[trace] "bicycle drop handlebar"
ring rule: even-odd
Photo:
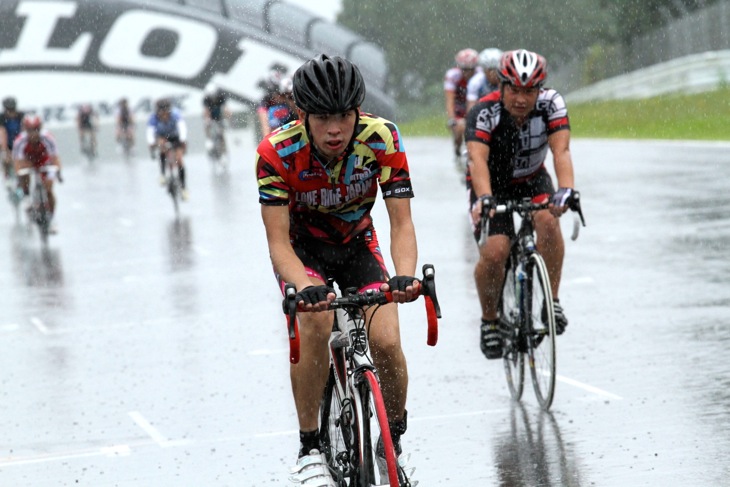
[[[549,208],[550,202],[537,203],[533,202],[529,197],[522,200],[508,200],[496,205],[494,209],[496,214],[511,212],[515,212],[523,216],[528,213]],[[577,215],[574,219],[571,240],[576,240],[579,234],[580,226],[586,226],[580,202],[580,193],[575,191],[567,204],[568,208]],[[481,230],[479,244],[481,247],[487,237],[489,225],[489,210],[483,211],[480,222]]]
[[[427,344],[434,347],[438,340],[438,319],[442,317],[436,294],[435,281],[435,271],[433,265],[425,264],[422,269],[423,277],[420,281],[421,285],[420,294],[424,296],[428,323]],[[287,318],[288,331],[290,343],[290,362],[296,364],[299,360],[299,333],[296,315],[298,308],[296,300],[296,289],[293,284],[287,283],[284,289],[284,298],[282,303],[283,311]],[[372,290],[364,292],[358,292],[336,298],[329,304],[329,309],[358,309],[366,306],[387,304],[392,302],[392,293]]]

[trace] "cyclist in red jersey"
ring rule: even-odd
[[[291,366],[291,380],[300,428],[299,458],[294,472],[304,485],[335,486],[320,450],[318,434],[318,410],[328,373],[327,347],[333,319],[326,306],[335,297],[334,290],[326,284],[328,278],[334,278],[340,288],[392,290],[394,303],[380,307],[370,330],[371,348],[379,373],[397,455],[401,453],[400,438],[406,429],[407,363],[401,347],[397,304],[416,299],[421,283],[413,277],[417,260],[416,234],[411,216],[410,199],[413,195],[406,157],[397,125],[359,110],[365,96],[365,84],[357,67],[345,58],[320,55],[304,63],[293,75],[293,92],[299,119],[271,133],[258,146],[256,164],[261,208],[271,259],[280,287],[287,281],[296,284],[298,305],[314,312],[300,313],[301,358],[299,363]],[[391,250],[396,276],[390,277],[381,253],[370,213],[376,199],[379,185],[382,191],[391,226]],[[404,485],[410,485],[401,469]],[[304,477],[314,479],[305,484]]]
[[[51,214],[50,233],[57,233],[57,228],[53,216],[57,207],[56,200],[53,190],[53,183],[56,178],[61,179],[60,173],[61,165],[54,138],[48,131],[42,129],[42,122],[39,116],[33,115],[27,115],[23,121],[24,130],[15,140],[13,148],[13,157],[16,173],[19,173],[18,184],[27,202],[30,191],[30,174],[22,175],[20,171],[28,169],[41,169],[40,174],[48,195],[49,209]]]
[[[456,66],[451,68],[445,73],[444,82],[444,90],[448,129],[452,131],[455,158],[455,162],[460,165],[461,161],[462,144],[464,139],[466,108],[466,95],[468,82],[477,71],[478,65],[478,54],[476,50],[468,48],[460,51],[455,55]]]
[[[568,323],[558,299],[558,294],[564,254],[564,244],[558,218],[564,213],[575,194],[573,167],[569,146],[570,128],[566,105],[562,96],[555,90],[543,87],[547,74],[546,59],[535,53],[521,49],[504,53],[499,64],[500,89],[485,96],[469,111],[465,139],[472,163],[467,174],[467,185],[475,240],[480,241],[480,216],[483,208],[493,208],[496,201],[529,197],[536,201],[551,201],[549,210],[538,211],[535,216],[538,249],[546,262],[554,300],[557,333],[561,335]],[[482,311],[480,347],[487,358],[501,358],[502,338],[498,324],[498,304],[510,241],[515,229],[511,214],[492,214],[488,237],[479,250],[479,257],[474,274]],[[552,152],[558,187],[557,192],[544,164],[548,149]]]

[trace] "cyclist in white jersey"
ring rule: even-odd
[[[558,335],[566,329],[567,320],[557,298],[565,249],[558,218],[566,211],[575,194],[572,158],[569,148],[570,128],[566,105],[562,96],[555,90],[543,87],[547,72],[546,60],[538,54],[521,49],[504,53],[499,64],[500,89],[481,98],[468,115],[465,139],[472,163],[467,174],[467,184],[475,239],[479,242],[481,229],[479,223],[483,207],[493,209],[496,201],[529,197],[536,202],[550,201],[549,209],[536,212],[535,219],[538,249],[546,263],[555,304],[556,324]],[[488,239],[479,249],[479,257],[474,274],[482,311],[480,347],[488,359],[501,358],[502,338],[498,324],[498,304],[506,260],[509,252],[510,236],[514,234],[514,223],[510,214],[495,215],[492,211]],[[557,192],[544,165],[548,149],[552,152],[558,187]]]
[[[466,103],[466,91],[468,82],[480,68],[478,66],[478,53],[473,49],[467,48],[458,52],[455,57],[456,66],[451,68],[445,73],[444,84],[445,105],[447,117],[447,126],[452,131],[455,159],[458,166],[461,161],[461,151],[465,129]]]
[[[468,81],[466,94],[467,112],[472,108],[480,98],[491,92],[499,89],[499,84],[498,69],[500,60],[503,53],[500,49],[494,48],[487,48],[479,53],[479,65],[483,70],[478,72]]]

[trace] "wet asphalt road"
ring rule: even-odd
[[[90,165],[66,156],[65,183],[58,187],[60,233],[44,249],[35,233],[15,221],[7,202],[0,203],[0,486],[284,486],[297,448],[296,424],[288,380],[287,345],[276,287],[268,261],[253,172],[253,136],[242,133],[228,175],[216,178],[199,149],[187,157],[191,197],[178,220],[146,154],[125,163],[107,146],[104,159]],[[425,317],[421,302],[401,307],[404,346],[410,367],[409,430],[403,441],[421,486],[729,486],[730,416],[730,375],[725,357],[730,340],[730,262],[727,249],[730,236],[730,152],[727,144],[636,142],[574,140],[573,154],[588,226],[575,243],[568,240],[561,299],[571,324],[558,343],[558,386],[551,414],[540,413],[529,387],[520,406],[511,403],[500,363],[485,361],[477,346],[478,306],[471,275],[476,250],[466,224],[464,191],[450,159],[447,139],[406,139],[416,194],[413,209],[419,240],[419,263],[434,263],[443,316],[438,347],[427,347]],[[387,219],[381,201],[374,216],[383,248],[388,249]],[[67,154],[75,152],[74,140],[66,141]]]

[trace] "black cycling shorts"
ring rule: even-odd
[[[308,238],[295,238],[292,243],[295,252],[304,265],[308,275],[326,283],[331,277],[342,292],[351,286],[359,291],[373,288],[379,289],[380,285],[390,279],[377,239],[376,231],[372,228],[363,232],[348,243],[335,245]],[[284,283],[277,273],[277,279],[283,291]]]
[[[531,198],[533,202],[538,202],[543,201],[553,195],[555,191],[551,177],[544,166],[528,179],[512,182],[503,191],[497,192],[494,196],[498,203],[502,201],[527,198]],[[506,235],[512,238],[515,234],[514,218],[512,213],[502,213],[494,215],[489,224],[489,236],[496,235]],[[472,207],[477,198],[470,185],[468,189],[469,203],[469,208]],[[472,229],[475,240],[478,242],[481,235],[481,227],[478,225],[472,225]]]

